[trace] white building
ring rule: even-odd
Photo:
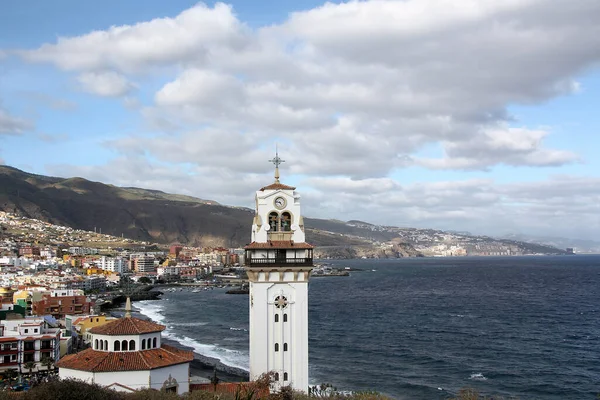
[[[83,380],[121,391],[132,391],[147,388],[170,391],[180,394],[189,392],[189,365],[193,358],[193,352],[181,350],[161,343],[161,333],[165,326],[131,317],[129,311],[125,317],[90,329],[92,347],[76,354],[65,356],[58,364],[60,379],[73,378]],[[128,300],[128,311],[131,305]]]
[[[305,393],[309,387],[308,378],[308,282],[313,266],[312,258],[313,247],[305,242],[304,225],[300,210],[300,196],[295,192],[295,188],[279,182],[278,164],[282,161],[276,156],[273,161],[276,166],[274,183],[256,192],[256,212],[252,227],[252,243],[245,247],[245,264],[250,284],[250,379],[254,380],[264,373],[275,372],[275,390],[288,385]]]
[[[108,271],[119,273],[124,273],[127,269],[127,261],[120,257],[109,257],[103,256],[100,261],[99,265],[101,269]]]
[[[57,361],[60,357],[60,329],[56,328],[51,328],[43,318],[30,318],[26,319],[4,320],[0,322],[0,371],[22,367],[26,363],[31,362],[35,363],[34,371],[43,370],[40,362],[45,358],[51,358]]]

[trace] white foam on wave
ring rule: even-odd
[[[487,378],[481,373],[472,373],[469,379],[474,380],[483,381],[485,381],[489,378]]]
[[[229,329],[235,331],[241,331],[248,332],[248,330],[243,328],[230,327]]]
[[[179,326],[198,326],[207,325],[207,322],[171,323],[167,323],[164,313],[164,306],[161,301],[140,301],[133,304],[139,312],[155,322],[168,326],[161,335],[166,338],[180,343],[185,346],[193,348],[195,352],[205,356],[217,359],[227,366],[238,368],[249,371],[249,354],[245,352],[227,349],[215,345],[203,344],[192,338],[178,335],[172,328]]]
[[[245,352],[227,349],[214,345],[203,344],[193,339],[186,336],[177,340],[194,349],[198,353],[213,358],[219,359],[224,364],[233,367],[249,371],[249,355]]]
[[[208,325],[208,322],[191,322],[187,323],[171,323],[172,326],[191,327],[199,326],[203,326]]]

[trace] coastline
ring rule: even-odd
[[[194,359],[190,364],[190,380],[194,383],[209,383],[216,369],[217,375],[221,382],[240,382],[249,380],[249,372],[241,368],[225,365],[219,358],[207,356],[196,351],[194,348],[174,339],[166,337],[162,335],[161,342],[184,350],[193,351],[194,355]],[[152,320],[150,317],[142,313],[139,307],[133,304],[134,311],[142,319]],[[124,310],[120,308],[114,308],[113,313],[121,315],[124,314]],[[153,322],[164,323],[161,321],[155,321]],[[161,301],[159,299],[152,301]]]

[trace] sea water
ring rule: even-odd
[[[312,383],[330,383],[340,390],[375,390],[399,399],[445,399],[455,394],[462,388],[473,387],[483,394],[528,399],[595,399],[600,390],[600,256],[577,256],[555,257],[485,257],[331,261],[334,266],[361,268],[347,277],[312,278],[309,285],[309,378]],[[166,292],[163,300],[138,302],[134,304],[146,316],[166,326],[165,336],[191,347],[198,353],[217,358],[228,365],[248,370],[248,295],[227,295],[224,288],[193,293],[189,290]]]

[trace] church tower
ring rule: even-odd
[[[250,327],[250,379],[254,380],[264,373],[274,371],[275,390],[288,385],[297,390],[308,392],[308,282],[313,265],[313,246],[305,242],[304,225],[300,210],[300,197],[293,187],[284,184],[279,181],[279,165],[283,162],[277,154],[272,161],[275,165],[275,182],[256,191],[256,211],[252,226],[252,242],[245,247],[245,264],[250,286],[249,317]]]

